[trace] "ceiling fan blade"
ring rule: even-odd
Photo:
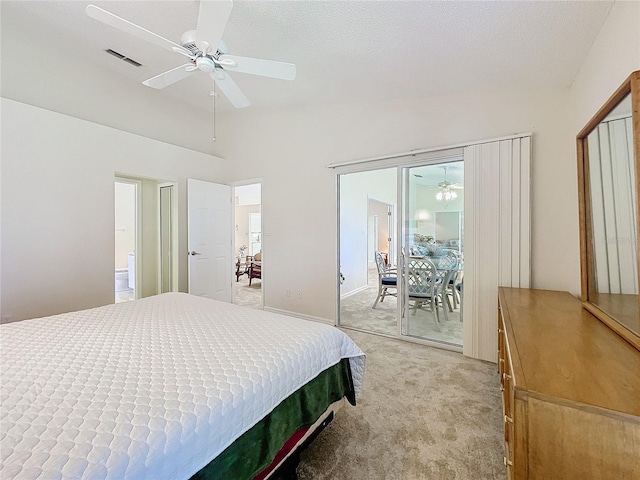
[[[211,72],[210,75],[214,80],[219,88],[229,100],[235,108],[243,108],[249,106],[251,103],[227,73],[223,72]]]
[[[182,46],[141,27],[98,7],[94,5],[87,5],[86,12],[88,16],[108,25],[171,51],[176,51],[185,50]]]
[[[238,72],[275,78],[286,80],[291,80],[295,79],[296,73],[296,65],[289,63],[260,59],[230,55],[221,55],[218,60],[225,69],[229,69],[235,72]]]
[[[144,85],[157,89],[162,89],[187,77],[192,74],[195,70],[189,68],[194,66],[191,64],[185,64],[155,76],[143,82]]]
[[[213,53],[215,53],[220,43],[229,17],[233,6],[232,0],[201,0],[199,10],[196,32],[196,38],[197,46],[202,49],[202,43],[205,42],[211,47]]]

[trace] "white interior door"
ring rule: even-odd
[[[201,296],[231,303],[231,276],[233,272],[232,249],[232,195],[230,186],[218,184],[188,178],[187,184],[188,208],[188,282],[190,294]]]

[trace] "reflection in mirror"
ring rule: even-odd
[[[638,254],[637,198],[634,155],[631,93],[628,94],[587,137],[588,171],[591,220],[591,255],[589,273],[589,301],[631,331],[640,334],[638,311]]]

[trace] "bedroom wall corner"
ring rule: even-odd
[[[224,183],[224,162],[216,157],[11,100],[1,98],[1,202],[2,210],[0,272],[2,284],[2,316],[13,321],[103,305],[114,302],[114,180],[116,173],[141,178],[161,179],[178,182],[179,226],[179,251],[186,251],[186,177]],[[187,290],[187,257],[179,261],[179,290]]]
[[[640,2],[632,2],[616,1],[613,5],[609,14],[572,84],[570,94],[573,109],[572,130],[574,137],[584,126],[631,72],[640,70]]]

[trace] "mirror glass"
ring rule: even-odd
[[[631,93],[623,98],[587,137],[585,148],[588,165],[588,178],[591,225],[589,265],[589,301],[616,321],[639,336],[640,324],[638,308],[638,266],[637,185],[635,170]]]

